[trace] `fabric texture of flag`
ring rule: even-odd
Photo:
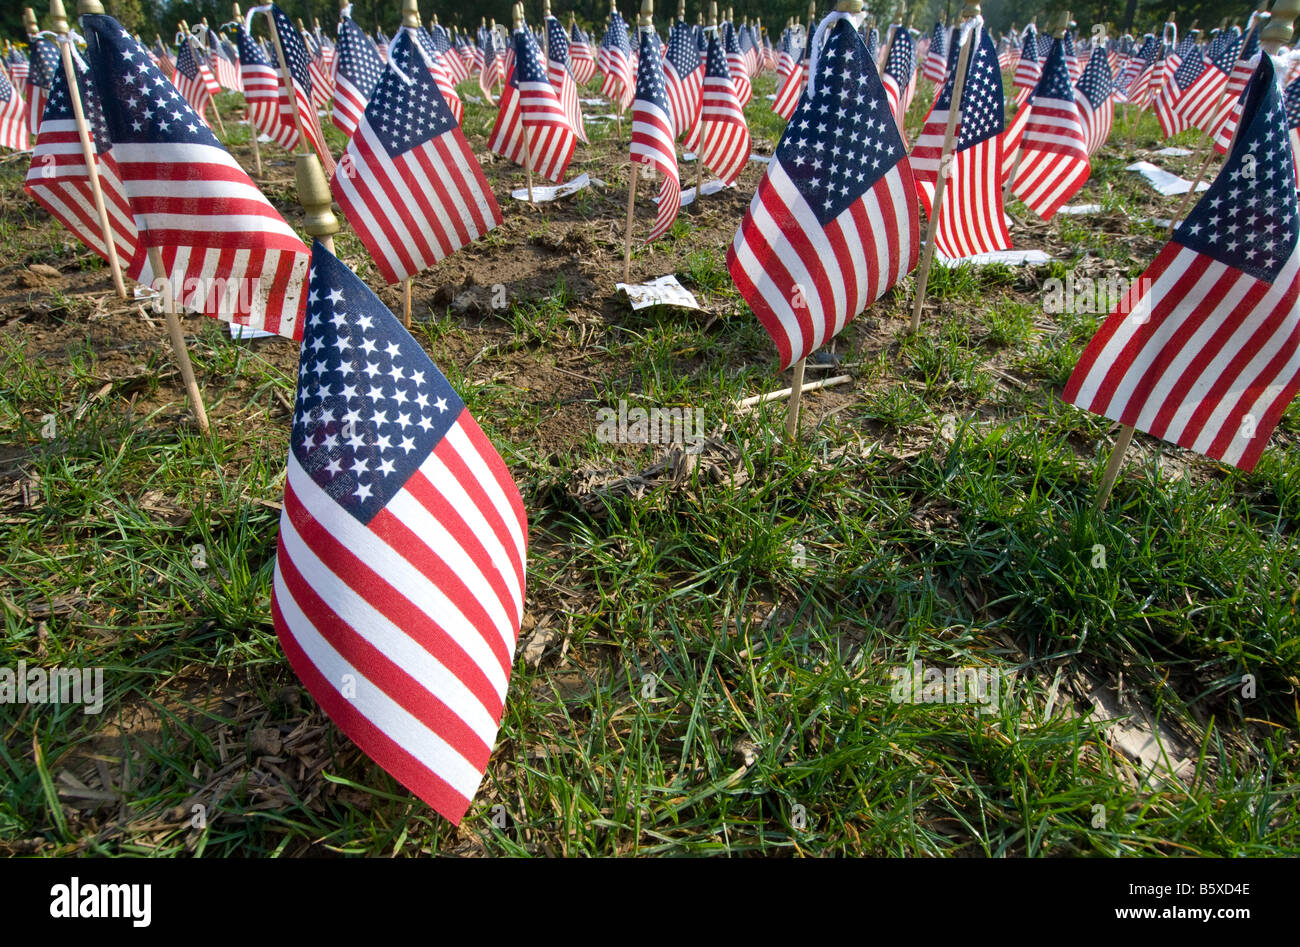
[[[513,38],[514,62],[501,97],[497,118],[488,142],[489,149],[519,164],[530,163],[534,173],[554,182],[562,181],[575,148],[576,138],[548,77],[539,48],[530,30],[526,28],[515,31]]]
[[[422,27],[414,28],[414,35],[424,54],[424,63],[434,80],[457,125],[462,124],[464,107],[428,31]]]
[[[887,54],[881,78],[897,125],[906,142],[904,127],[906,112],[910,105],[916,84],[916,61],[915,46],[909,30],[900,24],[894,31]]]
[[[1037,32],[1030,27],[1026,29],[1019,61],[1013,79],[1013,86],[1016,91],[1016,107],[1021,109],[1025,102],[1033,92],[1041,75],[1042,61],[1038,54]]]
[[[1264,56],[1247,91],[1241,129],[1219,176],[1086,348],[1063,393],[1064,401],[1249,472],[1255,467],[1280,416],[1300,389],[1300,258],[1297,248],[1300,226],[1283,99],[1270,57]]]
[[[662,175],[656,219],[647,242],[651,242],[667,231],[677,217],[681,202],[681,193],[675,146],[675,129],[668,98],[658,39],[653,28],[640,28],[640,45],[636,94],[633,105],[630,153],[632,162],[656,170]]]
[[[734,183],[748,160],[750,151],[751,139],[743,110],[737,98],[727,59],[715,31],[708,38],[702,94],[699,160],[726,184]]]
[[[158,248],[176,303],[197,312],[293,338],[301,338],[301,314],[309,257],[307,248],[183,99],[149,60],[147,53],[115,20],[102,14],[82,16],[94,84],[99,91],[112,153],[143,243]]]
[[[9,77],[18,90],[21,98],[26,100],[28,96],[28,79],[30,68],[27,58],[14,46],[9,52],[6,61]]]
[[[65,74],[61,65],[54,78],[32,160],[24,184],[25,190],[97,255],[108,261],[107,251],[80,140]],[[114,246],[124,274],[140,282],[149,283],[152,275],[113,154],[99,95],[90,73],[77,67],[78,91],[90,136]]]
[[[308,329],[304,334],[272,593],[272,620],[290,665],[331,720],[362,750],[403,785],[454,824],[463,818],[483,777],[500,725],[524,605],[527,522],[520,496],[508,470],[457,394],[414,339],[361,280],[317,242],[312,254]]]
[[[1099,55],[1090,58],[1076,86],[1076,102],[1084,134],[1085,146],[1090,156],[1095,154],[1108,137],[1112,128],[1114,108],[1114,89],[1110,65],[1107,56]]]
[[[671,26],[666,56],[663,60],[664,79],[676,137],[687,136],[687,147],[693,150],[698,144],[698,132],[702,103],[703,63],[696,47],[692,27],[680,18]]]
[[[209,32],[209,37],[213,45],[211,51],[211,57],[214,75],[221,88],[231,91],[242,91],[239,78],[238,58],[236,49],[227,41],[214,32]]]
[[[1284,106],[1296,175],[1296,185],[1300,188],[1300,82],[1293,80],[1286,85],[1284,92]]]
[[[1236,127],[1245,90],[1258,65],[1261,52],[1259,41],[1260,29],[1257,25],[1248,30],[1224,88],[1223,101],[1226,105],[1222,108],[1212,134],[1215,149],[1220,154],[1226,154]]]
[[[29,132],[34,136],[38,133],[45,103],[56,74],[63,69],[58,46],[52,41],[40,35],[29,40],[28,111]]]
[[[731,23],[725,22],[718,26],[726,56],[729,73],[739,105],[743,109],[752,97],[752,85],[747,70],[747,65],[738,43],[736,32]]]
[[[484,30],[481,39],[480,52],[484,60],[480,66],[479,83],[480,89],[486,99],[490,102],[495,101],[494,90],[504,77],[503,63],[501,53],[497,48],[496,35],[494,31]]]
[[[931,37],[930,45],[922,65],[922,77],[933,83],[940,84],[945,80],[948,61],[946,32],[942,24],[936,21]]]
[[[1000,183],[1001,137],[1005,121],[1001,77],[992,36],[978,25],[979,34],[963,42],[975,42],[968,64],[958,124],[951,154],[935,238],[936,251],[949,258],[959,258],[1011,248],[1011,242],[1005,221]],[[941,170],[942,151],[952,100],[961,42],[954,42],[950,51],[953,58],[944,84],[910,155],[910,163],[925,214],[934,214],[933,197]]]
[[[1028,105],[1029,110],[1020,144],[1019,166],[1012,185],[1012,192],[1041,218],[1048,219],[1084,185],[1090,173],[1090,163],[1078,110],[1064,57],[1063,44],[1056,40],[1047,58],[1040,81]]]
[[[555,90],[567,119],[579,141],[588,143],[577,91],[577,84],[570,69],[568,40],[563,28],[555,17],[547,17],[545,25],[547,42],[548,76]]]
[[[594,76],[596,71],[596,61],[592,52],[588,36],[573,23],[570,30],[570,65],[575,81],[580,88],[586,86]]]
[[[458,85],[468,78],[468,72],[463,59],[455,51],[445,28],[435,23],[428,32],[431,40],[453,85]]]
[[[339,21],[336,60],[335,94],[332,120],[337,127],[350,137],[354,134],[369,101],[383,73],[384,65],[370,40],[350,17],[342,16]]]
[[[832,13],[819,28],[809,88],[785,131],[727,254],[728,268],[737,288],[774,340],[782,369],[819,348],[916,265],[918,257],[918,198],[905,151],[874,64],[848,14]]]
[[[798,104],[807,79],[808,58],[811,54],[811,37],[808,37],[801,52],[800,61],[790,71],[779,85],[771,109],[788,122],[793,115]]]
[[[174,82],[198,116],[207,123],[205,112],[214,95],[220,91],[220,86],[211,70],[196,52],[193,41],[187,38],[181,45],[177,55]]]
[[[15,84],[0,69],[0,147],[17,151],[30,151],[27,107],[23,97]]]
[[[597,65],[602,77],[600,94],[611,101],[620,104],[625,108],[632,104],[635,88],[635,78],[630,41],[626,24],[618,10],[611,10],[608,25],[597,52]]]
[[[479,165],[423,61],[409,30],[403,30],[390,54],[390,59],[332,181],[332,190],[350,223],[366,246],[386,282],[393,284],[424,270],[501,223],[501,213]]]
[[[291,105],[276,68],[271,64],[262,47],[251,38],[242,23],[236,26],[236,40],[240,53],[241,81],[246,104],[247,117],[256,134],[268,136],[287,151],[297,146],[298,136],[291,110]]]
[[[326,143],[319,123],[316,106],[313,100],[313,86],[308,62],[309,58],[301,37],[279,5],[271,4],[270,13],[280,46],[288,65],[288,71],[293,84],[292,94],[296,105],[298,120],[301,130],[320,158],[327,175],[333,173],[334,161]],[[280,74],[279,63],[276,74]]]

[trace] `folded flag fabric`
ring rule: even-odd
[[[272,595],[272,616],[279,640],[294,671],[332,721],[375,762],[444,817],[459,825],[483,777],[500,725],[524,605],[527,523],[522,501],[507,468],[451,386],[418,344],[362,281],[317,242],[312,251],[307,327],[303,337]]]

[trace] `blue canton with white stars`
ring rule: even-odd
[[[868,55],[873,62],[877,61],[879,54],[880,37],[879,30],[873,27],[866,36],[865,41]]]
[[[31,42],[29,58],[29,82],[46,90],[51,87],[55,75],[61,68],[60,54],[55,43],[43,37],[39,37]]]
[[[419,345],[367,286],[317,242],[313,248],[307,306],[308,318],[302,342],[291,446],[296,460],[321,489],[363,524],[368,523],[401,489],[455,423],[465,405]]]
[[[945,55],[947,35],[942,23],[936,21],[931,38],[930,55]]]
[[[270,65],[260,46],[254,42],[245,30],[241,23],[237,28],[237,34],[236,38],[241,62],[250,65]]]
[[[1188,51],[1183,60],[1175,72],[1173,78],[1180,90],[1187,90],[1206,68],[1203,55],[1198,47],[1194,47]]]
[[[1222,72],[1226,74],[1230,73],[1237,59],[1241,43],[1240,37],[1229,33],[1222,37],[1218,49],[1209,55],[1210,62]]]
[[[724,78],[730,80],[730,73],[726,58],[721,45],[716,36],[709,36],[705,65],[705,74],[707,78],[722,79]]]
[[[515,60],[512,84],[517,88],[521,82],[538,83],[550,83],[540,49],[530,30],[523,29],[515,32],[514,36],[515,48]]]
[[[1300,80],[1293,80],[1286,88],[1284,94],[1284,104],[1288,129],[1294,129],[1300,128]]]
[[[1099,108],[1113,94],[1114,88],[1113,77],[1105,55],[1099,51],[1091,57],[1077,84],[1078,91],[1083,94],[1094,109]]]
[[[1026,32],[1021,51],[1021,59],[1030,62],[1038,62],[1040,58],[1038,51],[1038,45],[1036,32],[1029,30]]]
[[[859,34],[848,20],[836,21],[817,62],[814,97],[803,96],[777,148],[776,158],[824,227],[873,187],[875,183],[904,157],[904,148],[882,85]]]
[[[885,70],[895,81],[901,90],[905,88],[910,81],[915,69],[915,48],[910,34],[905,27],[899,26],[896,30],[886,59]]]
[[[614,9],[610,15],[610,22],[602,41],[601,45],[607,48],[616,48],[630,54],[631,50],[630,40],[626,23],[618,11]]]
[[[99,94],[90,73],[76,68],[77,84],[83,110],[97,154],[103,154],[111,148],[111,142]],[[43,120],[73,121],[75,116],[70,100],[65,72],[61,67],[55,74],[43,115]]]
[[[1300,230],[1294,167],[1283,97],[1275,82],[1271,61],[1265,56],[1248,90],[1242,116],[1254,115],[1249,124],[1238,129],[1236,141],[1219,175],[1186,220],[1175,231],[1173,239],[1187,247],[1263,281],[1272,282],[1295,249]]]
[[[546,23],[549,60],[567,65],[569,58],[569,44],[563,28],[556,17],[548,17]]]
[[[421,145],[455,127],[455,120],[430,71],[417,57],[409,32],[403,29],[393,48],[389,60],[412,81],[409,85],[392,69],[386,69],[366,108],[366,118],[378,139],[389,155],[395,157]]]
[[[188,79],[193,80],[198,74],[198,64],[191,43],[187,41],[181,45],[176,61],[176,70]]]
[[[273,4],[271,12],[281,44],[281,48],[288,63],[291,75],[295,83],[305,92],[310,93],[312,86],[308,62],[308,54],[301,38],[287,16],[278,6]]]
[[[962,99],[962,110],[960,128],[954,146],[955,150],[963,150],[1002,133],[1004,126],[1004,109],[1002,80],[995,47],[989,32],[981,31],[976,48],[971,54]],[[956,75],[956,60],[959,54],[960,42],[953,42],[947,77],[942,91],[934,106],[936,111],[950,109]]]
[[[1044,66],[1042,74],[1033,94],[1033,98],[1043,97],[1060,100],[1073,101],[1072,87],[1068,69],[1065,62],[1063,46],[1059,39],[1055,39]]]
[[[667,59],[672,65],[678,76],[684,79],[692,74],[699,68],[701,61],[699,53],[694,40],[692,28],[680,18],[675,25],[671,28],[667,52]]]
[[[383,72],[384,66],[373,44],[356,23],[349,18],[344,18],[340,20],[336,57],[337,69],[360,93],[368,98],[372,96]]]
[[[670,113],[664,80],[664,75],[659,50],[659,38],[652,28],[641,30],[640,41],[640,53],[636,83],[636,98],[650,103],[666,114]]]
[[[95,85],[102,90],[106,125],[113,141],[120,143],[184,143],[222,147],[207,125],[197,116],[184,97],[152,63],[145,49],[110,17],[102,15],[85,15],[81,22],[92,51],[99,50],[90,58]]]

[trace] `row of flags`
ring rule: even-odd
[[[1126,50],[1027,33],[1000,50],[981,22],[919,38],[897,25],[883,38],[835,12],[809,34],[787,29],[777,53],[745,25],[700,29],[677,19],[665,44],[653,28],[630,30],[615,10],[594,53],[586,35],[548,18],[541,32],[480,30],[474,41],[418,26],[375,40],[343,15],[326,71],[323,49],[271,4],[272,49],[235,23],[232,63],[257,132],[320,152],[336,200],[388,283],[410,278],[501,224],[501,212],[463,133],[457,84],[474,77],[500,100],[488,147],[550,180],[562,180],[583,131],[575,90],[599,73],[611,99],[631,111],[630,163],[660,176],[652,241],[672,227],[682,200],[676,142],[697,148],[700,162],[730,184],[750,158],[744,101],[761,71],[777,72],[776,109],[792,108],[786,129],[727,252],[728,271],[788,367],[823,345],[919,264],[920,209],[939,215],[935,246],[953,258],[1009,247],[1003,187],[1047,219],[1083,185],[1119,102],[1135,89],[1209,135],[1234,122],[1225,169],[1128,297],[1092,341],[1064,393],[1067,401],[1249,470],[1300,383],[1300,268],[1293,121],[1300,103],[1247,35],[1208,45],[1132,43]],[[107,15],[81,19],[87,48],[74,67],[118,256],[132,279],[188,288],[177,301],[190,310],[301,339],[301,356],[273,602],[275,624],[291,664],[324,709],[362,749],[437,810],[455,821],[468,809],[497,735],[523,604],[527,519],[505,466],[427,355],[357,277],[322,246],[305,247],[203,121],[225,39],[149,50]],[[71,92],[55,48],[27,190],[97,253],[106,254],[70,103]],[[934,100],[910,154],[901,123],[918,78],[935,75]],[[350,138],[336,168],[320,132],[317,109],[333,100],[332,119]],[[969,50],[953,149],[941,156],[963,45]],[[1034,63],[1029,94],[1008,124],[1001,74],[1019,88]],[[1216,97],[1195,91],[1208,69],[1224,76]],[[0,94],[22,95],[9,65]],[[235,284],[255,286],[247,301],[222,290]],[[41,60],[33,48],[27,83]]]

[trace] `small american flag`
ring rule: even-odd
[[[585,87],[595,74],[596,70],[596,62],[592,52],[588,36],[573,23],[570,29],[570,66],[575,80],[579,87]]]
[[[602,77],[600,94],[625,108],[632,104],[635,84],[632,60],[632,52],[626,24],[617,9],[610,11],[609,23],[597,52],[597,64]]]
[[[1013,79],[1013,86],[1016,91],[1016,105],[1019,110],[1033,92],[1041,76],[1042,61],[1038,53],[1038,44],[1036,30],[1031,26],[1025,29],[1020,58]]]
[[[497,119],[488,143],[491,150],[519,164],[525,164],[525,135],[527,135],[527,152],[533,172],[553,182],[562,181],[576,145],[576,137],[548,78],[539,48],[530,30],[526,28],[515,31],[513,39],[515,52],[514,63],[501,98]]]
[[[671,227],[680,209],[681,195],[675,146],[674,122],[667,95],[664,68],[661,61],[658,38],[653,28],[641,27],[640,31],[640,49],[635,100],[633,106],[630,154],[633,163],[640,163],[661,173],[663,177],[658,197],[658,208],[655,223],[646,242],[654,241]]]
[[[786,129],[727,254],[728,269],[741,294],[772,337],[783,369],[821,346],[916,265],[918,256],[918,198],[904,149],[882,85],[859,34],[846,14],[832,13],[826,42],[814,66],[815,88],[805,95]]]
[[[293,120],[290,103],[277,71],[271,64],[261,46],[253,41],[242,23],[236,26],[236,40],[240,53],[241,80],[248,119],[256,134],[268,136],[286,149],[292,150],[299,140]]]
[[[1064,56],[1064,45],[1057,39],[1048,56],[1038,85],[1029,102],[1020,145],[1019,170],[1012,185],[1012,192],[1042,219],[1050,219],[1059,207],[1072,197],[1086,181],[1090,173],[1090,164],[1078,111]]]
[[[879,63],[880,45],[880,34],[877,28],[873,27],[865,33],[864,40],[867,50],[867,54],[873,63]]]
[[[781,85],[789,74],[798,65],[798,55],[795,44],[795,33],[793,27],[787,27],[782,33],[779,43],[779,51],[775,69],[777,76],[777,85]]]
[[[881,78],[898,128],[906,141],[904,130],[905,117],[913,96],[916,84],[916,51],[910,32],[905,26],[898,25],[891,40]]]
[[[220,91],[220,86],[209,67],[197,54],[192,40],[187,38],[181,45],[177,56],[175,73],[173,77],[175,84],[198,115],[206,123],[205,111],[213,96]]]
[[[335,97],[332,119],[335,125],[349,137],[354,134],[383,72],[384,65],[370,40],[350,17],[340,17],[336,50],[336,78]]]
[[[737,100],[742,110],[752,98],[752,86],[747,69],[747,64],[739,46],[735,30],[731,22],[724,22],[719,27],[723,40],[723,48],[726,54],[727,64],[731,81],[734,87]]]
[[[317,108],[313,100],[313,85],[310,72],[308,55],[300,36],[285,13],[276,5],[272,3],[270,12],[273,24],[280,41],[280,47],[286,60],[293,87],[292,91],[302,132],[319,155],[327,175],[333,173],[334,161],[328,148],[318,121]],[[282,74],[279,67],[276,74]]]
[[[1112,127],[1114,108],[1114,90],[1109,59],[1103,55],[1091,56],[1077,84],[1076,91],[1076,101],[1083,130],[1086,148],[1090,156],[1095,154],[1108,137]]]
[[[301,337],[301,313],[308,260],[306,247],[176,90],[164,79],[145,51],[116,20],[104,15],[85,15],[80,19],[86,34],[94,84],[99,90],[112,153],[143,242],[158,249],[177,302],[197,312],[293,338]]]
[[[435,24],[429,31],[430,38],[453,85],[457,85],[468,78],[468,70],[464,61],[453,47],[446,29],[439,24]]]
[[[29,40],[29,72],[28,81],[30,93],[28,97],[29,113],[29,131],[34,137],[38,133],[46,100],[53,83],[55,75],[62,71],[61,57],[57,45],[46,37],[36,36]]]
[[[1156,102],[1156,113],[1167,136],[1176,132],[1166,129],[1165,109],[1171,110],[1177,117],[1176,124],[1186,127],[1196,127],[1211,133],[1218,123],[1219,109],[1228,77],[1235,63],[1240,42],[1230,38],[1214,44],[1215,48],[1212,54],[1204,56],[1197,47],[1191,51],[1175,75],[1175,81],[1166,88],[1164,97]],[[1195,73],[1189,85],[1184,85],[1188,73]],[[1174,93],[1174,86],[1180,89]]]
[[[942,23],[936,21],[931,37],[930,45],[922,66],[922,77],[933,83],[940,84],[945,81],[948,62],[946,32]]]
[[[170,48],[162,42],[161,37],[156,37],[155,43],[152,49],[151,56],[163,74],[170,79],[175,71],[175,61]]]
[[[563,28],[555,17],[547,17],[545,25],[547,40],[548,66],[548,76],[558,96],[564,112],[578,140],[588,143],[577,91],[577,84],[570,70],[568,39]]]
[[[17,48],[13,46],[8,53],[6,64],[11,80],[17,88],[21,97],[25,100],[28,96],[28,79],[30,68],[27,60]]]
[[[454,824],[464,818],[483,776],[499,729],[524,604],[527,522],[520,495],[505,465],[454,390],[418,344],[362,281],[317,242],[312,253],[307,327],[303,339],[271,604],[276,633],[294,671],[329,717],[356,745],[402,784]]]
[[[480,167],[439,90],[432,74],[425,68],[408,29],[404,29],[390,53],[390,59],[332,181],[333,193],[387,282],[395,283],[422,271],[501,223],[501,214]]]
[[[438,53],[430,35],[423,27],[417,27],[414,34],[424,54],[423,60],[434,80],[457,125],[462,124],[464,107],[441,57]]]
[[[108,256],[79,137],[64,71],[61,67],[55,74],[30,167],[24,184],[25,190],[88,247],[107,262]],[[77,68],[78,89],[96,160],[96,165],[116,253],[127,276],[147,284],[151,277],[146,251],[142,247],[116,162],[113,157],[99,95],[90,74]]]
[[[333,95],[331,72],[326,67],[323,49],[318,39],[311,33],[304,29],[299,31],[303,41],[309,75],[311,80],[311,96],[312,104],[315,109],[323,109],[329,102]]]
[[[665,84],[676,137],[687,136],[686,145],[692,150],[698,146],[703,77],[703,63],[696,46],[692,27],[679,17],[670,30],[667,52],[663,62]]]
[[[1226,154],[1236,127],[1245,90],[1258,65],[1260,54],[1259,33],[1260,27],[1257,23],[1248,32],[1224,89],[1223,100],[1226,104],[1219,117],[1219,122],[1213,133],[1214,147],[1219,154]]]
[[[1150,82],[1152,67],[1158,54],[1158,44],[1154,35],[1149,33],[1144,36],[1143,44],[1137,52],[1127,59],[1116,81],[1116,88],[1128,103],[1143,107],[1149,102]]]
[[[1217,179],[1086,348],[1063,393],[1064,401],[1247,471],[1254,469],[1280,416],[1300,388],[1300,255],[1297,251],[1300,224],[1283,99],[1270,57],[1264,56],[1246,94],[1242,128]]]
[[[0,69],[0,147],[18,151],[26,151],[30,149],[29,141],[27,108],[23,97],[14,83]]]
[[[483,60],[480,69],[479,81],[480,89],[489,101],[493,101],[495,87],[504,79],[504,69],[501,53],[497,46],[497,39],[495,31],[485,29],[481,32],[480,41],[480,50]]]
[[[936,233],[936,249],[948,258],[958,258],[1010,248],[1011,242],[1004,219],[1000,174],[1001,152],[1000,137],[1005,123],[1001,76],[991,35],[982,29],[968,41],[976,44],[969,58],[958,127],[951,156]],[[960,44],[955,41],[950,52],[954,60],[939,95],[909,158],[925,213],[930,216],[939,173],[943,144],[953,95]]]
[[[1082,65],[1076,52],[1075,42],[1073,32],[1067,29],[1061,39],[1062,50],[1071,84],[1077,83],[1082,73]]]
[[[1293,80],[1287,84],[1284,93],[1284,106],[1298,185],[1300,185],[1300,81]]]
[[[231,91],[243,91],[240,86],[238,56],[234,46],[213,32],[209,32],[209,37],[212,43],[211,58],[214,74],[221,88]]]
[[[793,115],[799,102],[802,91],[806,83],[809,58],[812,50],[811,36],[807,36],[800,58],[802,62],[791,69],[779,86],[771,109],[788,122]]]
[[[702,94],[700,149],[698,159],[726,184],[734,183],[748,160],[751,140],[743,110],[737,98],[726,56],[714,30],[708,38]]]

